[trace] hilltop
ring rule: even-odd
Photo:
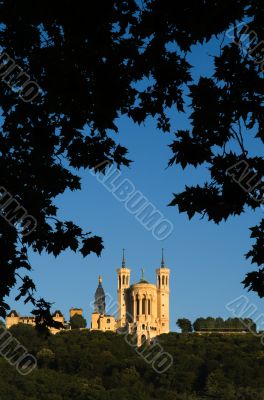
[[[232,400],[262,400],[264,396],[264,349],[260,339],[251,334],[223,336],[215,333],[206,335],[169,333],[161,335],[158,339],[163,350],[171,354],[173,358],[173,364],[165,373],[158,374],[135,349],[127,344],[122,336],[112,332],[94,332],[74,330],[44,337],[39,335],[31,326],[16,325],[9,330],[38,360],[38,367],[27,376],[22,376],[1,357],[0,362],[0,400],[7,400],[147,400],[161,399],[172,400],[199,400],[203,399]]]

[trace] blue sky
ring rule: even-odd
[[[126,249],[127,266],[132,269],[131,281],[136,282],[140,277],[140,269],[144,266],[146,279],[155,283],[155,268],[160,267],[161,247],[165,248],[165,265],[171,268],[170,289],[170,308],[171,330],[176,330],[176,320],[180,317],[186,317],[193,320],[200,316],[231,316],[225,308],[226,303],[242,294],[247,295],[250,301],[257,305],[260,315],[263,302],[253,293],[247,294],[241,283],[246,273],[253,269],[249,261],[245,260],[243,256],[249,249],[251,244],[248,228],[258,223],[262,212],[253,213],[249,211],[240,217],[231,219],[226,223],[216,225],[197,216],[190,222],[186,214],[179,214],[177,208],[166,206],[172,199],[172,193],[181,191],[186,184],[203,182],[206,178],[206,169],[187,168],[184,172],[180,167],[166,168],[168,160],[171,156],[168,146],[173,140],[173,133],[165,134],[157,130],[155,121],[150,119],[140,127],[123,117],[119,122],[120,133],[116,139],[129,150],[129,158],[133,160],[131,168],[122,170],[122,178],[129,178],[137,189],[141,191],[174,226],[172,234],[166,240],[158,241],[137,221],[111,193],[87,171],[82,173],[82,190],[74,193],[68,192],[58,198],[57,203],[60,207],[59,216],[80,225],[86,230],[103,237],[105,248],[100,258],[94,255],[85,258],[72,252],[67,252],[56,258],[45,254],[41,256],[31,254],[30,259],[34,269],[32,275],[38,287],[39,295],[54,303],[54,309],[61,309],[68,320],[69,307],[82,307],[89,323],[92,310],[90,307],[97,285],[99,273],[103,276],[103,287],[115,300],[117,286],[116,269],[121,266],[122,248]],[[215,45],[213,41],[206,48],[196,47],[190,57],[191,64],[196,65],[194,72],[196,77],[208,74],[212,69],[210,53],[215,53]],[[176,115],[173,122],[174,129],[186,129],[188,125],[188,114]],[[29,313],[33,306],[15,303],[11,298],[11,305],[22,314]],[[13,291],[12,298],[17,293]]]

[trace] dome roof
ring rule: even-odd
[[[140,280],[137,284],[136,282],[136,286],[138,284],[149,284],[149,282],[145,279],[144,272],[144,268],[141,268],[142,275]]]
[[[143,279],[142,279],[137,283],[135,284],[141,284],[141,283],[145,284],[149,284],[149,282],[147,280]]]

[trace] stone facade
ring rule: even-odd
[[[78,315],[83,316],[83,309],[79,308],[73,308],[73,306],[70,310],[70,317],[71,319],[74,315]]]
[[[145,341],[149,341],[160,334],[169,332],[169,283],[170,269],[165,267],[164,262],[163,254],[160,268],[156,269],[156,284],[151,284],[144,279],[144,272],[142,269],[142,278],[138,283],[130,284],[130,278],[131,270],[125,266],[124,254],[121,268],[117,269],[118,318],[115,320],[114,316],[105,315],[105,295],[102,286],[102,278],[99,276],[99,284],[95,296],[95,311],[92,315],[91,329],[104,331],[109,330],[115,331],[120,330],[126,330],[131,334],[135,335],[138,345],[142,345]],[[104,312],[98,312],[99,309]]]
[[[109,331],[116,331],[117,326],[116,324],[116,320],[114,316],[107,315],[96,313],[92,313],[92,317],[91,328],[92,330]]]
[[[31,316],[19,316],[19,314],[14,310],[12,310],[8,315],[6,318],[6,327],[8,330],[11,326],[19,324],[25,324],[33,326],[35,326],[35,318]]]
[[[6,328],[8,329],[14,325],[20,324],[24,324],[28,325],[35,326],[35,318],[32,316],[21,316],[14,310],[13,310],[7,315],[6,320]],[[58,310],[52,314],[52,316],[54,321],[60,322],[64,325],[65,322],[63,314]],[[61,329],[57,329],[51,326],[50,331],[53,335],[54,334],[58,333]]]
[[[169,333],[169,285],[170,269],[165,267],[162,253],[161,267],[156,269],[156,285],[145,281],[143,268],[141,280],[134,284],[130,284],[130,278],[131,270],[126,266],[125,259],[123,254],[122,266],[117,269],[117,293],[118,303],[116,308],[117,314],[116,316],[106,314],[106,302],[105,293],[102,284],[102,278],[100,275],[98,285],[95,293],[94,306],[94,311],[91,317],[91,330],[108,331],[118,331],[123,330],[135,336],[136,341],[138,345],[148,342],[155,337],[163,333]],[[12,326],[21,323],[35,326],[35,320],[33,316],[20,317],[15,310],[12,310],[6,318],[6,328],[8,329]],[[54,320],[62,323],[63,328],[58,329],[50,328],[50,332],[55,334],[62,329],[70,329],[70,326],[65,321],[63,314],[58,310],[51,314]],[[70,318],[76,315],[83,315],[83,310],[80,308],[70,308]]]

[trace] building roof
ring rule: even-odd
[[[61,311],[60,310],[56,310],[52,315],[52,317],[56,316],[56,314],[59,314],[60,317],[63,317],[63,315]]]
[[[156,289],[156,285],[145,280],[143,282],[142,280],[138,282],[131,285],[131,289],[133,290],[133,288],[138,287],[142,287],[146,286],[153,289]]]
[[[148,280],[142,279],[140,281],[135,284],[142,284],[140,283],[145,284],[149,284],[149,282],[147,281]]]
[[[18,312],[17,314],[16,310],[11,310],[9,314],[8,313],[7,317],[11,317],[12,313],[15,317],[19,317]]]

